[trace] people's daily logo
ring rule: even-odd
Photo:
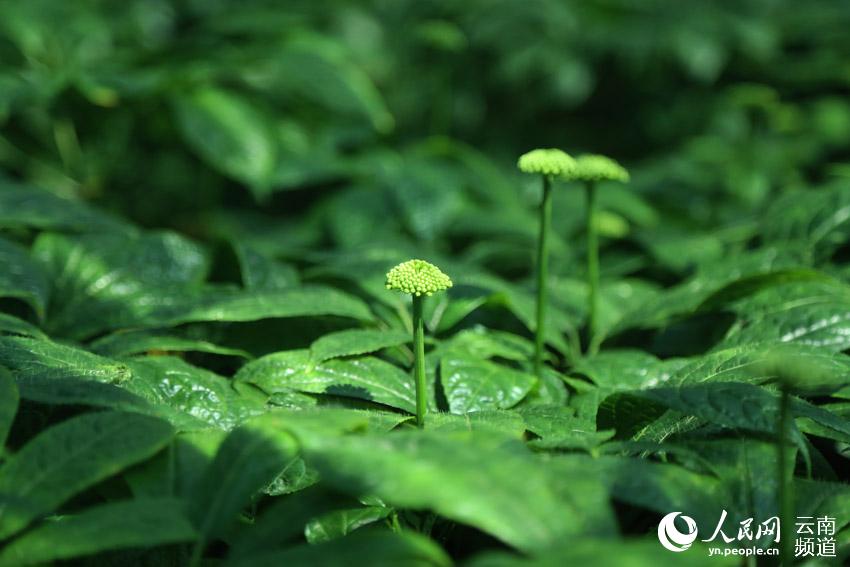
[[[674,552],[681,552],[687,550],[696,539],[698,532],[696,522],[689,516],[681,515],[681,512],[672,512],[663,517],[658,526],[658,538],[661,544],[667,549]],[[684,533],[680,531],[675,524],[675,519],[679,516],[686,526],[687,531]]]
[[[778,544],[783,536],[780,526],[780,519],[777,515],[759,522],[753,517],[744,518],[736,523],[723,509],[711,536],[699,541],[713,545],[704,547],[710,556],[779,556]],[[794,557],[836,557],[836,533],[840,525],[835,517],[825,516],[797,516],[795,526]],[[659,541],[664,548],[672,552],[679,553],[688,550],[697,540],[699,531],[696,521],[691,517],[677,511],[666,514],[658,524],[657,534]]]

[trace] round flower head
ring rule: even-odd
[[[423,260],[413,259],[395,266],[388,272],[386,282],[386,289],[399,291],[417,296],[425,295],[429,296],[438,291],[442,291],[452,287],[452,280],[437,267]]]
[[[558,149],[535,149],[521,156],[518,161],[518,167],[522,172],[555,176],[562,176],[571,174],[576,168],[576,161],[566,153]]]
[[[627,170],[614,160],[602,155],[587,154],[577,157],[577,168],[569,177],[573,179],[585,181],[600,181],[607,180],[625,182],[629,181],[629,174]]]

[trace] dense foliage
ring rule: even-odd
[[[0,3],[0,549],[0,565],[16,566],[74,559],[97,565],[196,565],[217,559],[227,565],[603,565],[730,564],[699,549],[676,555],[660,547],[654,532],[661,516],[679,510],[711,527],[726,509],[729,526],[780,514],[780,494],[791,495],[794,515],[837,517],[837,565],[850,551],[850,246],[850,10],[840,1],[420,0],[242,0],[135,0],[120,2],[30,0]],[[613,156],[629,169],[630,183],[599,183],[591,232],[585,228],[585,194],[580,183],[553,179],[543,371],[534,373],[535,255],[540,178],[517,171],[517,158],[533,147]],[[415,427],[411,296],[386,290],[387,270],[413,257],[436,263],[454,285],[422,300],[428,416],[423,429]],[[599,236],[600,284],[592,337],[588,336],[587,236]],[[785,414],[789,459],[776,458]]]

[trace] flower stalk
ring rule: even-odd
[[[536,149],[521,156],[518,161],[518,168],[523,172],[541,175],[543,192],[539,212],[539,233],[537,245],[536,270],[536,299],[535,344],[533,363],[533,370],[538,379],[542,378],[545,343],[546,312],[547,308],[548,260],[549,253],[548,238],[550,230],[552,213],[551,192],[553,176],[566,176],[575,169],[575,160],[563,151],[556,149]]]
[[[386,288],[410,294],[412,298],[414,362],[413,370],[416,400],[415,408],[417,424],[420,428],[424,427],[427,410],[427,387],[425,369],[424,338],[424,299],[436,292],[445,290],[453,286],[451,279],[438,268],[432,264],[421,260],[414,259],[397,265],[388,272],[386,282]]]
[[[585,181],[586,197],[586,216],[587,250],[588,308],[588,350],[592,355],[598,346],[595,341],[597,334],[597,322],[599,287],[599,270],[598,239],[596,223],[596,181]]]
[[[576,169],[565,177],[571,180],[583,181],[585,186],[586,200],[586,237],[587,241],[586,266],[588,290],[588,313],[586,331],[587,337],[587,354],[591,355],[595,354],[601,341],[598,327],[600,284],[599,252],[597,218],[598,207],[597,202],[597,184],[602,181],[611,181],[626,182],[630,179],[627,170],[615,161],[605,156],[588,154],[579,156],[576,161],[577,165]]]
[[[416,396],[416,422],[419,427],[423,427],[427,410],[425,366],[424,341],[423,302],[423,297],[414,295],[412,298],[413,316],[414,371],[414,376]]]
[[[545,348],[545,321],[547,297],[548,263],[548,234],[550,230],[551,220],[551,177],[542,175],[543,193],[539,214],[539,232],[536,264],[537,268],[536,322],[535,335],[535,346],[533,366],[535,375],[540,376],[542,372],[543,360],[543,355]]]

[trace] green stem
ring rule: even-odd
[[[789,448],[787,444],[791,419],[790,414],[790,398],[787,387],[783,385],[779,410],[777,439],[778,457],[777,461],[778,471],[778,498],[780,510],[780,552],[781,564],[787,566],[792,565],[794,556],[793,547],[793,535],[794,509],[792,485],[793,477],[793,469],[789,478],[788,471],[790,463],[788,459]]]
[[[535,338],[534,371],[538,378],[542,378],[543,360],[545,345],[545,314],[547,294],[548,266],[548,234],[550,229],[552,208],[551,199],[551,181],[549,176],[543,175],[543,195],[540,210],[540,221],[537,256],[537,293]]]
[[[598,347],[596,343],[599,277],[598,242],[596,228],[596,183],[590,180],[586,185],[586,209],[587,253],[587,271],[589,294],[587,336],[589,354],[594,354]]]
[[[416,421],[419,428],[424,427],[425,417],[427,409],[425,367],[424,344],[423,297],[414,295],[413,298],[413,330],[414,354],[415,359],[414,364],[416,399]]]

